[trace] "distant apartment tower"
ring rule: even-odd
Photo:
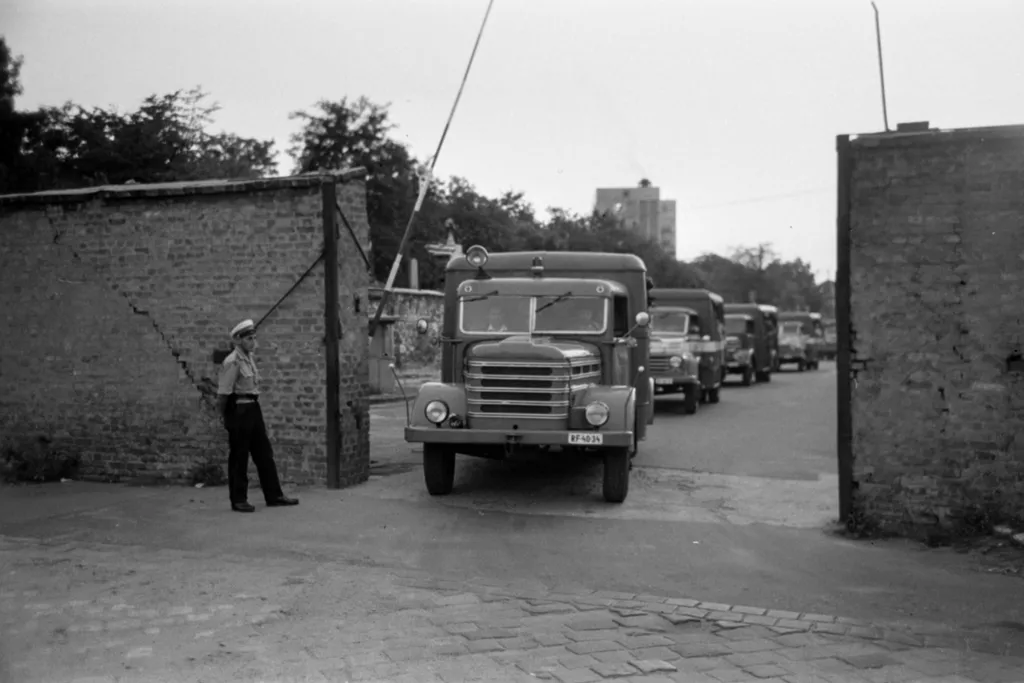
[[[676,253],[676,200],[661,200],[659,206],[659,219],[658,223],[659,231],[659,242],[666,252],[675,257]]]
[[[662,246],[669,253],[675,256],[675,235],[676,231],[675,200],[660,200],[660,189],[642,182],[641,186],[629,188],[598,188],[596,192],[595,210],[599,213],[606,213],[617,218],[623,227]]]

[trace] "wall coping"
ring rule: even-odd
[[[948,144],[952,142],[982,142],[989,140],[1024,139],[1024,125],[1005,125],[1001,126],[949,129],[931,128],[921,131],[895,131],[850,135],[850,146],[866,148],[889,148],[919,146],[934,144]]]
[[[222,179],[139,184],[107,185],[17,194],[0,195],[0,207],[16,207],[26,205],[47,205],[83,202],[107,197],[126,198],[178,197],[185,196],[242,193],[314,187],[332,179],[336,182],[347,182],[364,178],[367,172],[362,166],[347,169],[321,171],[291,176],[254,179]]]

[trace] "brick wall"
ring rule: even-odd
[[[977,515],[992,523],[1005,518],[1024,518],[1024,374],[1018,364],[1024,336],[1024,127],[1001,128],[860,137],[851,142],[852,165],[850,238],[852,359],[855,376],[852,393],[854,509],[887,529],[916,534],[940,527],[948,531],[982,528]]]
[[[440,347],[434,343],[438,338],[441,329],[444,297],[443,293],[429,290],[394,289],[389,296],[385,313],[399,318],[392,326],[392,331],[395,336],[396,350],[401,342],[401,349],[398,355],[396,366],[404,372],[425,375],[430,374],[440,376]],[[371,318],[375,312],[383,294],[383,289],[369,289]],[[422,335],[417,333],[416,324],[419,319],[426,319],[430,326],[429,333]]]
[[[219,367],[211,356],[216,349],[229,349],[229,329],[244,317],[259,320],[317,259],[323,244],[320,178],[306,176],[253,182],[138,185],[87,191],[0,198],[0,391],[0,435],[9,440],[48,434],[57,448],[80,454],[85,475],[106,477],[155,476],[182,481],[196,465],[211,461],[226,464],[226,435],[213,408]],[[256,356],[265,379],[264,411],[282,479],[294,483],[323,483],[326,479],[325,427],[324,274],[322,260],[261,326]],[[341,338],[342,482],[350,485],[368,477],[366,267],[344,228],[339,241]],[[338,174],[327,182],[337,182],[340,201],[365,250],[368,242],[364,185]]]

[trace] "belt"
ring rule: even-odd
[[[259,397],[258,394],[236,394],[236,403],[258,402]]]

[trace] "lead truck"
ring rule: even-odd
[[[640,258],[626,254],[559,252],[518,252],[490,254],[478,244],[447,264],[445,279],[445,301],[439,342],[442,356],[441,381],[424,383],[407,415],[406,442],[421,444],[426,488],[431,495],[447,495],[453,491],[456,455],[501,459],[529,449],[555,457],[567,452],[589,452],[603,458],[603,498],[617,504],[628,496],[631,461],[653,418],[653,384],[647,368],[649,355],[646,266]],[[419,320],[418,332],[427,333],[427,321]]]

